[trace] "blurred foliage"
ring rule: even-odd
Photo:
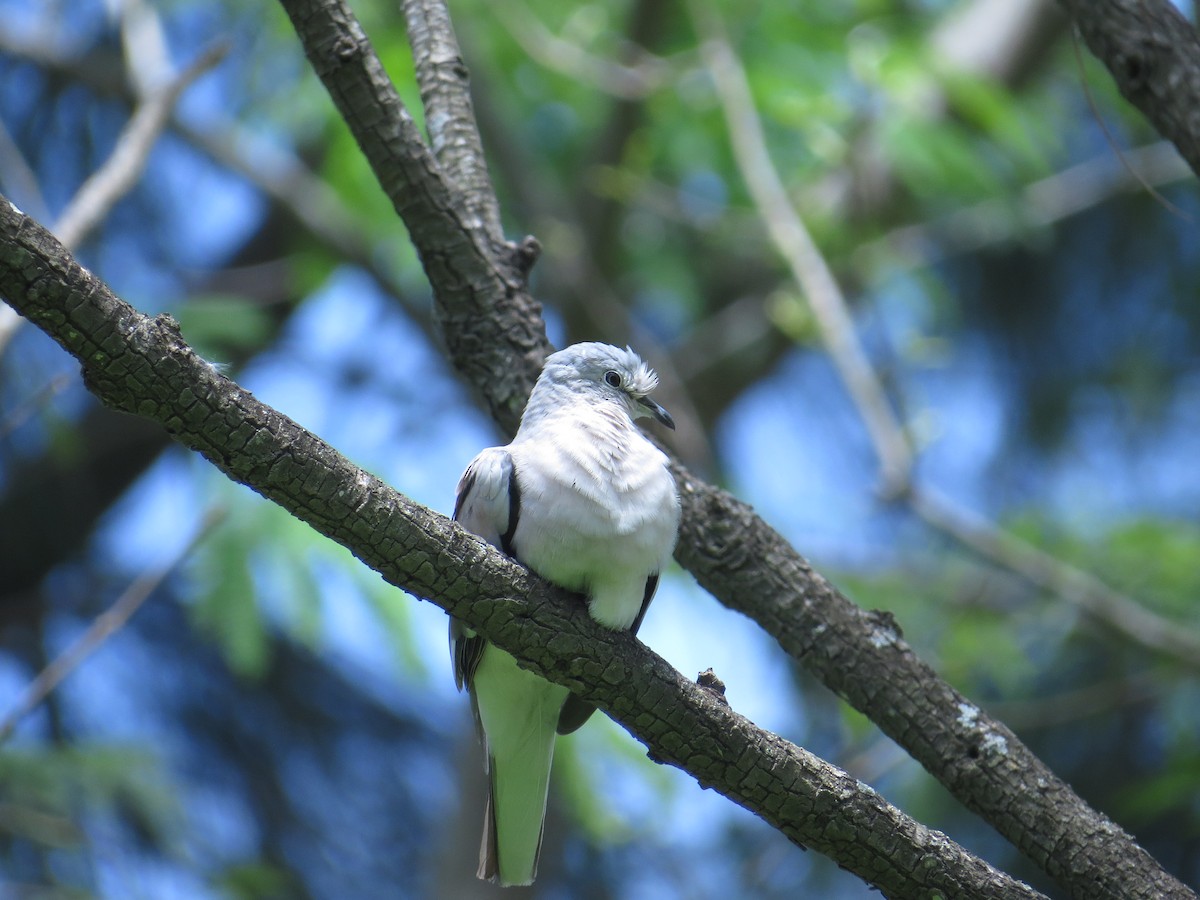
[[[267,900],[271,898],[284,898],[295,896],[299,888],[294,879],[286,872],[278,868],[260,863],[254,863],[230,867],[215,880],[215,885],[222,894],[232,900]]]
[[[0,758],[0,783],[7,801],[15,805],[22,805],[46,815],[71,816],[82,806],[97,808],[120,807],[134,813],[143,824],[159,823],[148,831],[161,833],[170,813],[175,812],[174,799],[154,758],[144,748],[77,745],[59,750],[45,749],[33,752],[7,748]]]
[[[742,62],[783,184],[845,287],[868,349],[922,448],[922,473],[1041,547],[1194,629],[1200,558],[1195,442],[1200,266],[1193,233],[1123,174],[1118,154],[1156,139],[1097,63],[1077,55],[1052,13],[1035,30],[1024,67],[1003,77],[971,65],[994,36],[958,33],[954,64],[939,42],[970,0],[743,3],[716,3]],[[27,326],[0,358],[0,515],[58,551],[27,592],[0,587],[0,701],[60,650],[61,632],[158,558],[215,498],[230,514],[172,584],[0,751],[0,877],[65,892],[216,897],[466,896],[480,812],[466,785],[477,766],[465,703],[452,697],[442,621],[286,514],[201,466],[151,465],[167,438],[131,438],[130,419],[102,416],[76,382],[9,435],[4,418],[71,363]],[[1200,688],[1194,668],[1154,656],[952,547],[875,499],[872,455],[823,354],[810,310],[771,246],[745,189],[684,3],[455,0],[451,5],[509,235],[535,234],[546,248],[533,276],[555,340],[631,341],[655,361],[698,436],[677,448],[690,463],[734,487],[867,607],[892,609],[911,643],[963,692],[1010,723],[1057,772],[1138,836],[1169,869],[1200,882]],[[425,282],[402,225],[308,65],[278,4],[173,0],[152,6],[171,62],[183,66],[216,39],[232,42],[228,59],[184,96],[176,127],[158,144],[142,181],[80,252],[84,262],[140,308],[172,311],[198,351],[414,498],[447,510],[460,466],[494,434],[438,359]],[[866,888],[675,773],[652,765],[620,729],[593,725],[558,748],[553,829],[538,884],[547,896],[866,897]],[[0,2],[0,120],[15,149],[0,160],[0,190],[51,220],[110,151],[131,110],[133,93],[113,4]],[[781,731],[864,778],[931,825],[1050,892],[1055,890],[855,714],[800,673],[784,688],[767,677],[777,649],[696,612],[667,653],[747,647],[720,675],[778,713]],[[412,114],[422,121],[410,54],[396,3],[371,0],[353,5]],[[1169,172],[1155,181],[1195,217],[1194,193]],[[0,572],[26,564],[0,541]],[[155,48],[146,43],[130,59],[150,66]]]
[[[89,878],[80,861],[89,855],[89,846],[97,833],[123,833],[124,839],[173,856],[182,819],[175,788],[150,749],[142,747],[92,744],[80,741],[61,748],[40,747],[35,750],[1,748],[0,755],[0,884],[30,877],[38,868],[34,861],[41,857],[61,873],[56,882],[64,891],[78,891],[86,897]]]
[[[201,297],[194,296],[180,309],[179,326],[188,333],[190,345],[202,356],[211,360],[225,360],[232,350],[251,351],[264,345],[270,337],[273,330],[265,312],[243,298],[235,296]]]

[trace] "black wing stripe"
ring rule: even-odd
[[[459,521],[463,506],[466,498],[470,493],[476,481],[476,473],[473,467],[468,469],[463,478],[456,499],[453,517],[454,521]]]
[[[516,468],[510,457],[509,498],[508,521],[508,528],[500,537],[501,549],[512,558],[517,559],[512,542],[518,525],[521,497]]]
[[[659,580],[659,574],[655,573],[648,576],[645,588],[643,600],[640,608],[631,628],[632,633],[636,635],[645,616],[649,606],[654,596]]]

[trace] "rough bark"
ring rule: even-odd
[[[866,715],[966,805],[987,820],[1045,872],[1079,898],[1131,897],[1158,898],[1195,896],[1165,872],[1149,854],[1107,817],[1089,807],[1005,726],[989,716],[943,680],[903,642],[899,626],[888,612],[862,610],[828,583],[783,538],[756,516],[751,508],[725,492],[701,485],[681,466],[673,470],[686,500],[678,558],[713,595],[754,619],[817,678]]]
[[[677,766],[767,820],[796,843],[818,849],[889,896],[911,898],[935,896],[1034,898],[1040,895],[900,812],[865,784],[733,712],[719,691],[687,680],[630,634],[601,629],[572,595],[551,586],[445,518],[418,505],[345,459],[332,447],[255,398],[201,359],[184,341],[170,316],[147,317],[120,300],[96,277],[78,265],[53,236],[0,197],[0,294],[80,361],[86,385],[108,406],[153,420],[228,475],[284,507],[323,534],[345,546],[394,585],[433,602],[518,657],[535,672],[566,685],[607,712],[648,747],[652,758]],[[985,744],[982,755],[1001,751]]]
[[[1195,173],[1200,174],[1200,39],[1194,26],[1167,0],[1059,0],[1078,28],[1088,47],[1110,71],[1122,95],[1142,112],[1159,133],[1174,144]]]
[[[301,39],[308,58],[355,137],[384,190],[409,231],[434,290],[438,318],[451,362],[480,392],[490,412],[506,431],[514,432],[532,384],[528,372],[536,372],[551,349],[543,331],[539,304],[529,295],[524,278],[539,252],[533,239],[495,249],[485,218],[471,211],[488,208],[487,201],[465,201],[462,187],[451,185],[397,93],[356,19],[345,4],[306,0],[283,0],[282,4]],[[454,158],[454,171],[487,172],[482,160],[467,162],[474,150],[469,142],[448,140],[442,158]],[[500,369],[481,369],[479,363],[497,342],[504,346],[508,359],[518,362]],[[504,332],[495,332],[495,310],[503,311]],[[441,84],[443,72],[422,78],[425,84]],[[446,123],[439,123],[432,133],[449,134]],[[445,52],[425,57],[441,64]],[[462,111],[462,104],[443,108]]]
[[[676,462],[673,469],[681,488],[684,524],[675,558],[723,603],[755,617],[794,656],[913,755],[963,803],[980,814],[1044,870],[1079,898],[1121,897],[1154,898],[1194,897],[1193,893],[1166,873],[1127,833],[1085,803],[1006,728],[967,701],[914,655],[888,615],[864,612],[829,585],[805,560],[747,506],[695,477]],[[485,392],[496,384],[531,386],[547,345],[535,302],[513,304],[513,296],[528,297],[520,266],[510,271],[518,281],[499,284],[489,300],[483,285],[478,293],[456,290],[457,282],[440,283],[443,269],[427,269],[449,345],[467,341],[472,351],[468,364],[451,354],[463,374]],[[339,95],[378,92],[381,109],[400,104],[377,63],[369,63],[370,47],[360,30],[356,53],[343,66],[329,58],[335,42],[321,36],[352,18],[341,0],[280,0],[291,16],[311,61],[345,115]],[[386,147],[377,147],[373,128],[363,128],[360,112],[346,120],[376,167],[403,166],[414,150],[389,164]],[[490,404],[500,426],[512,431],[521,405],[510,392],[504,402]],[[461,219],[450,216],[434,232],[450,232]],[[429,168],[414,169],[412,178],[428,176]],[[405,220],[415,238],[420,222]],[[434,247],[428,252],[437,259],[448,250]],[[465,338],[455,336],[458,327],[469,329]],[[471,247],[486,254],[486,245],[476,242]],[[403,216],[399,197],[390,194]]]
[[[417,0],[404,0],[403,7],[415,60],[422,103],[431,149],[451,184],[460,188],[463,205],[475,215],[495,246],[504,244],[498,203],[493,192],[480,136],[476,128],[467,67],[454,38],[448,12],[443,4]]]

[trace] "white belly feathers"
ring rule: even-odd
[[[614,629],[629,627],[641,606],[647,577],[661,570],[671,554],[679,516],[679,503],[664,455],[629,427],[595,433],[593,441],[548,441],[545,432],[539,436],[539,461],[546,462],[547,446],[555,448],[553,465],[542,465],[523,457],[521,442],[511,445],[516,481],[521,494],[521,514],[512,542],[517,556],[538,574],[566,588],[590,595],[593,617]]]

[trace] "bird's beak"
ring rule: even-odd
[[[667,427],[673,430],[675,429],[675,423],[671,415],[660,405],[648,397],[642,397],[637,401],[646,411],[652,417]]]

